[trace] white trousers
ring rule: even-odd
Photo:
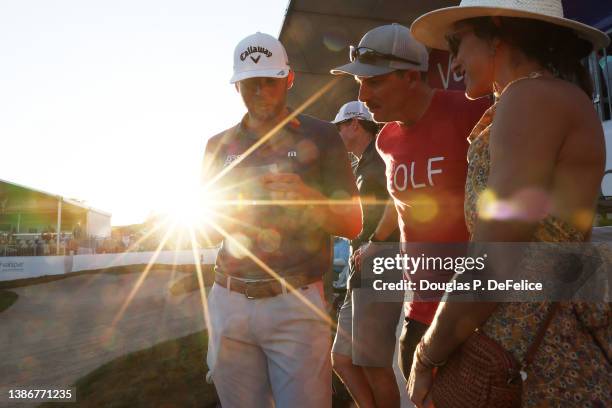
[[[208,301],[211,327],[208,350],[207,362],[223,408],[275,407],[280,408],[330,408],[332,396],[330,351],[331,335],[329,324],[296,296],[292,293],[261,299],[248,299],[242,294],[230,291],[215,283],[210,292]],[[316,284],[311,284],[297,291],[319,310],[325,314],[324,304]]]

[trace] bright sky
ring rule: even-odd
[[[169,208],[197,184],[203,149],[207,138],[234,124],[245,111],[239,96],[230,84],[234,46],[244,37],[260,30],[278,37],[289,0],[232,1],[190,0],[22,0],[0,2],[0,130],[3,154],[0,160],[0,178],[62,196],[85,200],[88,205],[112,213],[112,225],[121,225],[142,222],[150,212]]]

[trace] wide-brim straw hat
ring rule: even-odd
[[[495,16],[523,18],[544,21],[558,26],[570,28],[581,38],[592,44],[594,50],[605,48],[611,41],[605,33],[595,28],[571,19],[564,18],[562,0],[462,0],[459,6],[449,7],[432,11],[421,16],[414,21],[411,27],[411,31],[414,37],[428,47],[446,50],[448,49],[445,35],[453,31],[454,24],[462,20],[479,17]]]

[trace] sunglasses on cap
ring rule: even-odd
[[[403,58],[390,54],[381,53],[373,49],[366,47],[356,47],[352,45],[349,48],[349,57],[351,62],[357,61],[367,64],[371,64],[373,65],[377,62],[381,60],[393,61],[397,61],[409,63],[415,65],[420,65],[420,63],[415,61]]]

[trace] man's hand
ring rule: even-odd
[[[318,191],[306,185],[298,174],[291,173],[270,173],[262,176],[261,180],[263,187],[272,192],[282,193],[281,197],[288,200],[325,200],[325,197]]]
[[[354,239],[362,228],[360,203],[358,197],[349,197],[345,200],[337,200],[328,198],[320,191],[305,184],[299,175],[291,173],[272,173],[264,175],[261,179],[262,185],[272,193],[274,199],[276,194],[280,194],[279,200],[297,200],[298,204],[307,205],[312,202],[307,212],[311,219],[332,235]],[[305,201],[300,204],[299,200]]]
[[[360,273],[361,267],[362,257],[366,254],[371,243],[369,242],[364,243],[352,253],[349,262],[353,269],[356,273]]]
[[[433,370],[422,365],[416,355],[418,351],[418,347],[413,360],[410,376],[407,383],[407,391],[411,401],[418,408],[427,408],[433,406],[430,393],[433,382]]]

